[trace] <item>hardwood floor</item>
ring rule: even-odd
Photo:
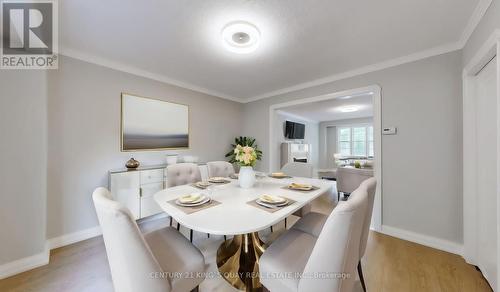
[[[459,256],[437,250],[377,233],[371,232],[366,254],[363,260],[363,267],[368,291],[373,292],[439,291],[448,292],[455,292],[492,291],[483,277],[473,266],[469,265]],[[53,250],[50,257],[50,263],[46,266],[29,271],[0,281],[0,291],[8,291],[25,292],[30,291],[45,292],[78,292],[82,291],[101,292],[113,291],[109,269],[102,237],[97,237],[79,243]],[[205,234],[195,234],[195,243],[205,255],[209,271],[215,271],[215,252],[223,237],[212,236],[208,240]],[[220,278],[205,280],[200,287],[200,291],[237,291]],[[145,231],[157,228],[167,224],[167,220],[163,219],[140,226]],[[267,231],[261,236],[265,239],[271,240],[279,235],[279,229],[283,230],[284,224],[275,227],[275,232],[271,234]],[[313,206],[314,210],[327,212],[332,207],[326,207],[328,202],[321,202]]]

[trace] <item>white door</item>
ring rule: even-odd
[[[476,78],[476,107],[477,111],[476,120],[477,173],[477,195],[476,199],[477,205],[477,224],[476,228],[477,234],[477,260],[479,268],[494,290],[497,291],[497,200],[496,196],[497,188],[497,137],[498,133],[497,124],[496,75],[496,60],[493,60],[484,68],[479,73]]]

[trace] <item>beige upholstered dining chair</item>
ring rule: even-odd
[[[302,177],[311,178],[313,177],[313,165],[309,163],[293,162],[289,162],[284,165],[281,169],[281,171],[290,176]]]
[[[259,260],[261,282],[269,291],[296,291],[339,292],[352,291],[354,286],[356,267],[359,259],[360,241],[364,219],[368,203],[368,194],[366,188],[360,188],[355,191],[356,195],[346,202],[341,202],[328,217],[317,237],[309,233],[292,228],[270,245]],[[278,275],[288,275],[283,278]]]
[[[313,178],[313,165],[309,163],[294,162],[290,162],[281,167],[281,171],[287,175],[296,177]],[[309,203],[294,213],[292,214],[299,217],[304,216],[312,210],[312,205],[313,204]],[[287,220],[285,217],[285,230],[287,227]]]
[[[224,161],[212,161],[214,162],[209,162],[207,163],[208,169],[208,173],[209,177],[229,177],[229,176],[234,174],[235,172],[233,165],[231,163]]]
[[[199,168],[197,164],[191,163],[179,163],[177,164],[169,165],[166,170],[167,172],[167,187],[171,187],[193,183],[201,181],[201,173]],[[190,241],[193,242],[193,231],[194,230],[190,229]],[[180,230],[180,225],[181,224],[177,223],[177,230]]]
[[[118,202],[112,200],[110,192],[104,188],[97,188],[92,195],[99,222],[101,227],[115,291],[120,292],[126,292],[147,291],[151,292],[180,291],[189,291],[195,289],[203,280],[202,276],[205,269],[204,258],[200,251],[176,230],[170,227],[151,232],[143,235],[139,229],[129,210]],[[189,276],[174,277],[168,276],[174,273]],[[198,277],[189,277],[190,273]]]
[[[167,166],[167,187],[172,187],[180,185],[183,185],[196,182],[201,181],[201,173],[199,168],[197,164],[191,163],[180,163]]]
[[[373,176],[373,169],[360,169],[352,167],[339,167],[336,174],[337,176],[337,184],[338,200],[340,200],[340,193],[349,194],[359,187],[362,182],[367,179]]]
[[[366,212],[363,220],[363,227],[360,242],[359,259],[357,269],[363,290],[366,291],[366,286],[362,269],[361,260],[365,253],[369,234],[374,203],[377,182],[375,178],[372,177],[362,182],[358,189],[365,189],[368,195],[368,203]],[[311,212],[294,224],[291,229],[292,229],[308,233],[315,237],[319,236],[328,217],[327,215]],[[353,193],[348,201],[352,200],[358,193]]]

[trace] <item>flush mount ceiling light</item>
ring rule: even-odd
[[[359,110],[359,107],[355,106],[344,106],[346,107],[341,107],[340,110],[341,112],[346,113],[354,112]]]
[[[228,23],[222,30],[223,43],[226,49],[232,52],[241,54],[245,54],[250,53],[256,50],[259,44],[260,36],[260,32],[256,26],[248,22],[244,21],[236,21]]]

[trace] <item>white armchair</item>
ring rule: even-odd
[[[313,165],[309,163],[295,162],[290,162],[286,164],[281,168],[281,171],[290,176],[302,177],[311,178],[313,177]]]
[[[354,275],[359,258],[360,242],[364,219],[368,203],[368,194],[366,188],[360,188],[354,192],[351,199],[338,205],[328,217],[318,237],[292,228],[274,242],[264,253],[260,259],[260,268],[261,282],[270,292],[298,291],[339,292],[352,291],[355,279]],[[277,277],[277,275],[295,275],[291,277]],[[338,277],[340,272],[347,277]]]
[[[171,187],[193,183],[195,183],[202,180],[200,170],[197,164],[191,163],[178,163],[180,164],[175,164],[167,166],[167,187]],[[193,231],[194,230],[190,229],[190,241],[193,242]],[[177,230],[180,230],[180,225],[181,224],[177,223]],[[209,234],[206,236],[210,237]],[[172,219],[170,222],[172,223]]]
[[[313,165],[309,163],[294,162],[290,162],[282,166],[281,171],[287,175],[292,176],[298,177],[313,178]],[[312,210],[312,205],[309,203],[294,213],[292,214],[299,217],[304,216]],[[285,217],[285,230],[287,227],[287,220]]]
[[[214,161],[212,162],[207,162],[209,178],[210,177],[229,177],[229,176],[234,174],[235,172],[233,165],[231,163],[224,161]]]
[[[363,227],[360,242],[359,259],[357,268],[359,277],[364,291],[366,291],[366,286],[362,269],[361,260],[365,253],[370,229],[372,215],[377,182],[375,178],[372,177],[362,182],[358,189],[365,189],[368,195],[368,204],[363,221]],[[291,229],[307,233],[313,236],[318,237],[322,230],[327,220],[328,216],[320,213],[311,212],[297,222]],[[354,199],[354,197],[360,192],[353,192],[348,202]]]
[[[338,200],[340,200],[340,193],[347,194],[351,193],[360,186],[362,182],[371,177],[373,177],[373,169],[360,168],[348,167],[339,167],[336,172],[337,180],[336,178],[337,184]]]
[[[111,271],[114,288],[116,292],[124,292],[147,291],[151,292],[180,291],[189,291],[196,288],[203,280],[202,276],[205,269],[204,257],[199,250],[177,231],[173,228],[169,227],[142,235],[130,211],[119,203],[111,199],[111,195],[106,188],[97,188],[93,194],[93,199],[98,218],[102,231],[107,255]],[[174,277],[168,276],[178,271],[183,275],[195,274],[197,277]],[[166,278],[160,276],[165,274]]]

